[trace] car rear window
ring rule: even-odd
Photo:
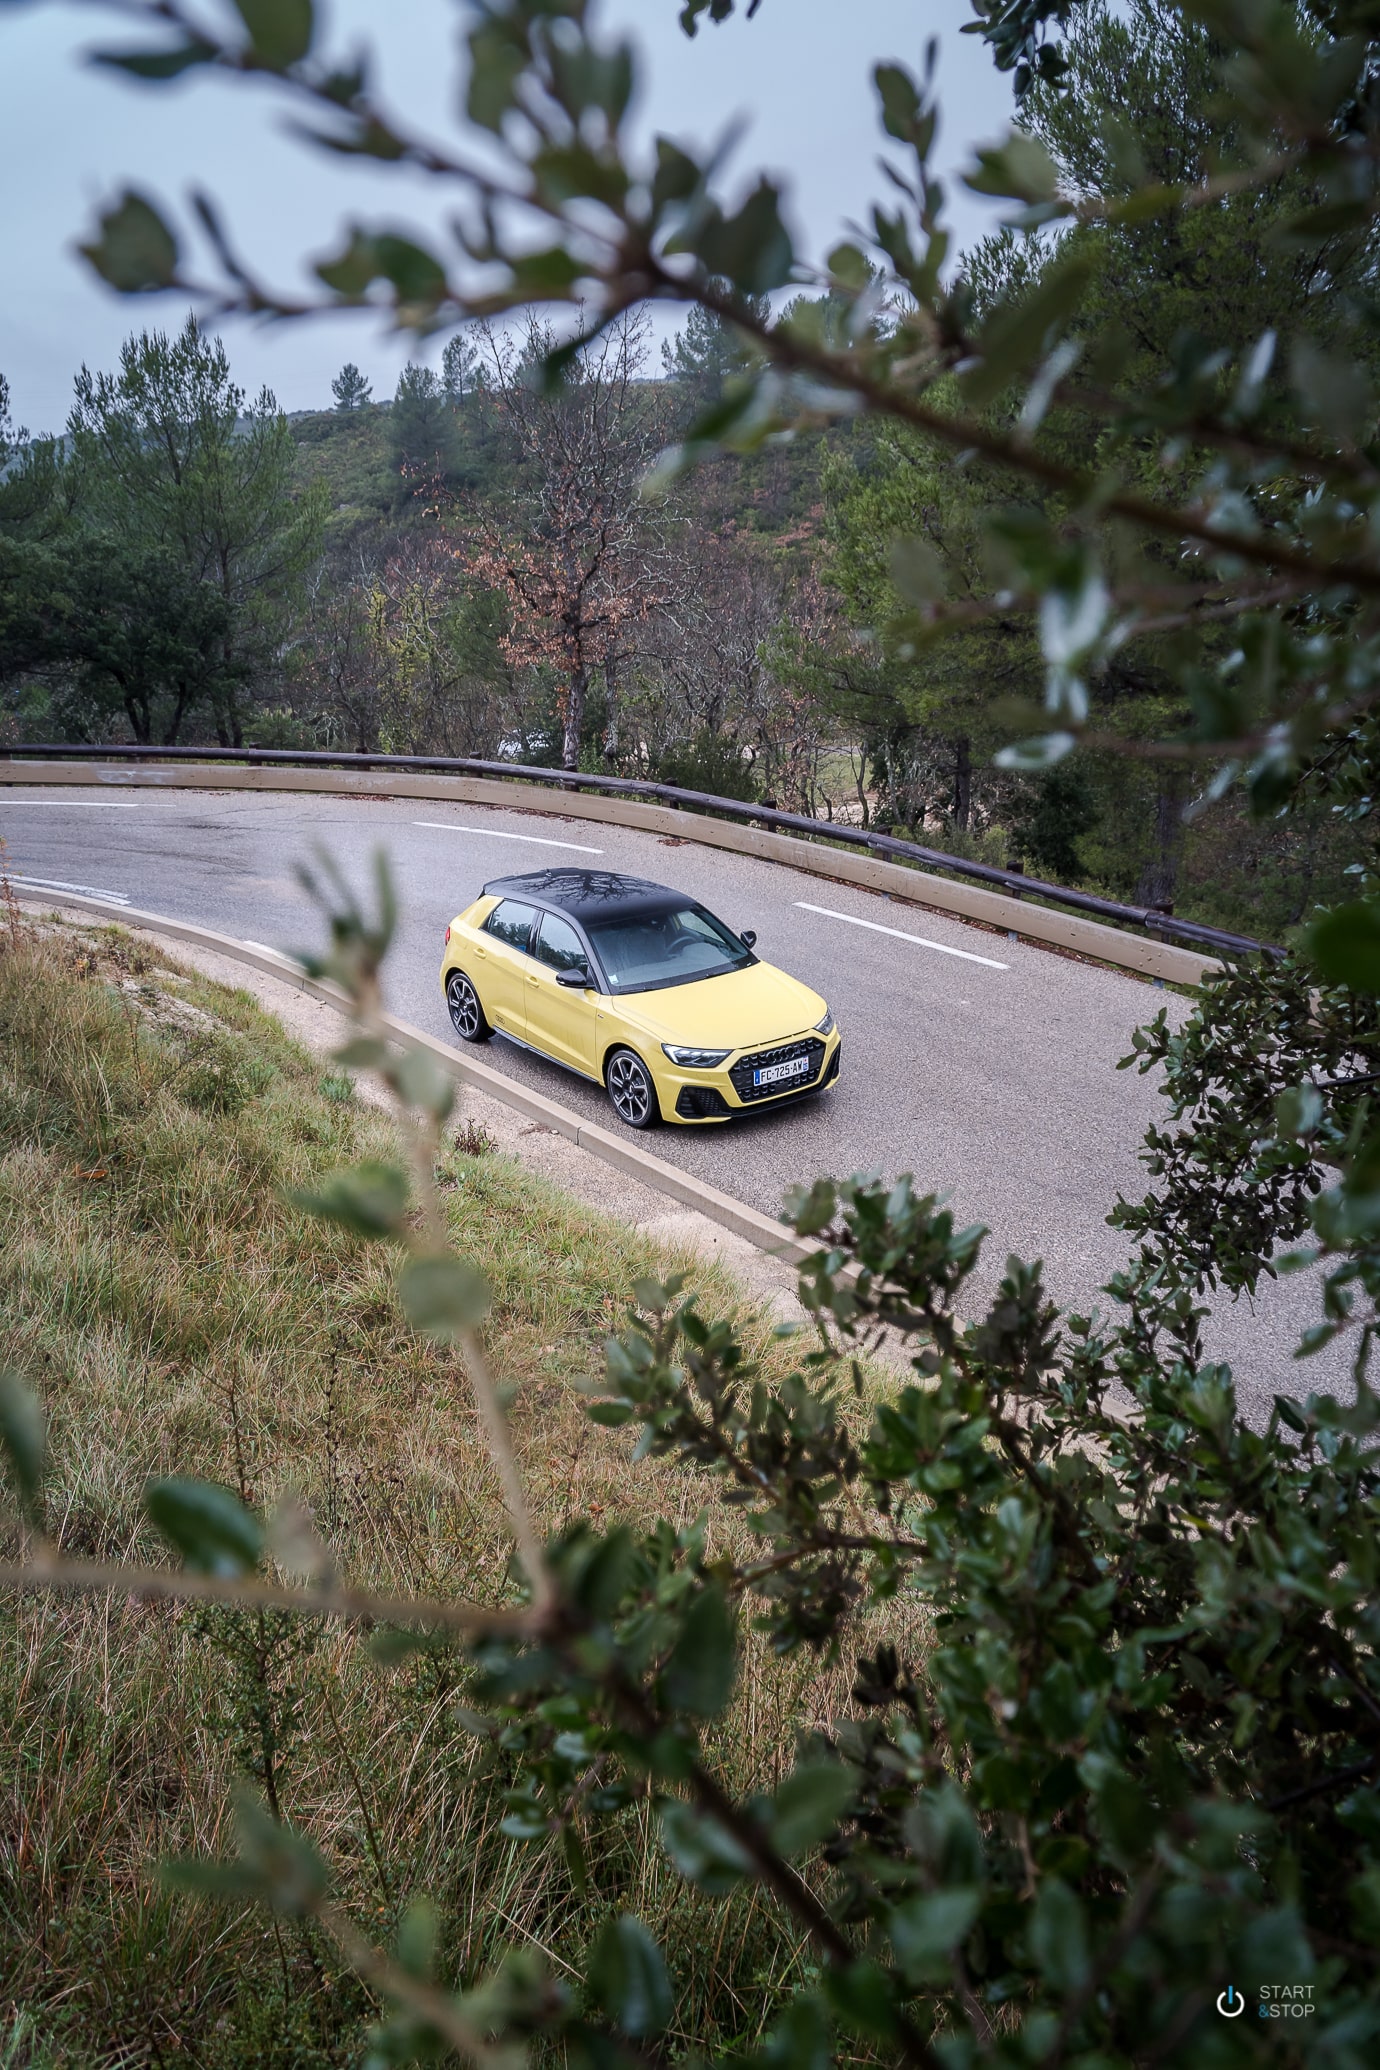
[[[589,924],[589,935],[613,990],[622,993],[693,982],[745,967],[757,959],[726,925],[700,906],[688,904],[658,912],[643,912]]]

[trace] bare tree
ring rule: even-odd
[[[570,359],[558,388],[542,387],[537,371],[558,342],[551,328],[532,315],[520,340],[486,327],[481,332],[485,376],[516,464],[512,510],[488,522],[475,561],[476,572],[506,593],[513,618],[504,650],[517,665],[555,668],[559,674],[563,766],[577,767],[591,679],[602,671],[614,706],[632,629],[647,612],[655,591],[657,517],[638,497],[641,478],[666,437],[664,399],[643,379],[650,323],[643,312],[628,312]]]

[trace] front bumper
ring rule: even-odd
[[[662,1116],[668,1121],[691,1125],[723,1122],[748,1112],[779,1108],[824,1091],[838,1080],[842,1044],[836,1028],[825,1038],[816,1034],[748,1051],[733,1051],[720,1067],[698,1070],[675,1066],[662,1055],[654,1066]],[[759,1088],[752,1084],[752,1075],[760,1067],[796,1058],[804,1052],[812,1068],[807,1076]]]

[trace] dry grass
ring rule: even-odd
[[[453,1364],[407,1331],[393,1297],[389,1257],[292,1207],[288,1191],[355,1157],[396,1155],[391,1122],[341,1089],[249,1000],[151,958],[119,933],[58,929],[0,937],[0,1354],[42,1392],[53,1436],[49,1524],[73,1553],[157,1555],[138,1517],[147,1477],[174,1470],[241,1485],[257,1505],[300,1492],[352,1576],[373,1583],[491,1597],[508,1588],[509,1531],[471,1409]],[[262,1767],[265,1729],[282,1740],[272,1767],[284,1810],[326,1853],[356,1917],[383,1939],[419,1890],[441,1904],[449,1973],[468,1980],[514,1940],[541,1946],[558,1973],[574,1963],[610,1905],[638,1910],[667,1941],[686,2027],[702,2047],[755,2037],[803,1958],[789,1929],[753,1895],[711,1906],[669,1871],[641,1807],[601,1833],[581,1890],[561,1853],[501,1835],[503,1759],[463,1727],[459,1663],[441,1654],[382,1670],[357,1636],[266,1616],[94,1600],[11,1604],[0,1613],[0,2065],[153,2062],[332,2064],[356,2059],[370,2003],[316,1936],[162,1893],[150,1869],[166,1853],[218,1849],[235,1773]],[[713,1498],[705,1480],[662,1464],[629,1465],[630,1441],[587,1422],[574,1384],[601,1371],[603,1339],[636,1276],[687,1268],[707,1307],[740,1304],[727,1278],[573,1202],[463,1133],[442,1177],[456,1245],[483,1267],[496,1292],[489,1340],[538,1521],[549,1530],[578,1518],[687,1522]],[[750,1658],[734,1725],[737,1787],[767,1786],[789,1761],[796,1718],[819,1716],[843,1691],[809,1665]],[[768,1367],[786,1353],[754,1324]]]

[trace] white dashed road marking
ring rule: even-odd
[[[542,837],[510,833],[487,828],[483,829],[446,823],[430,822],[411,822],[416,827],[447,831],[570,850],[591,855],[601,855],[605,852],[600,848]]]
[[[959,949],[879,923],[838,912],[802,901],[795,901],[796,906],[800,909],[899,939],[950,956],[999,970],[1008,970],[1010,966],[1002,962]]]

